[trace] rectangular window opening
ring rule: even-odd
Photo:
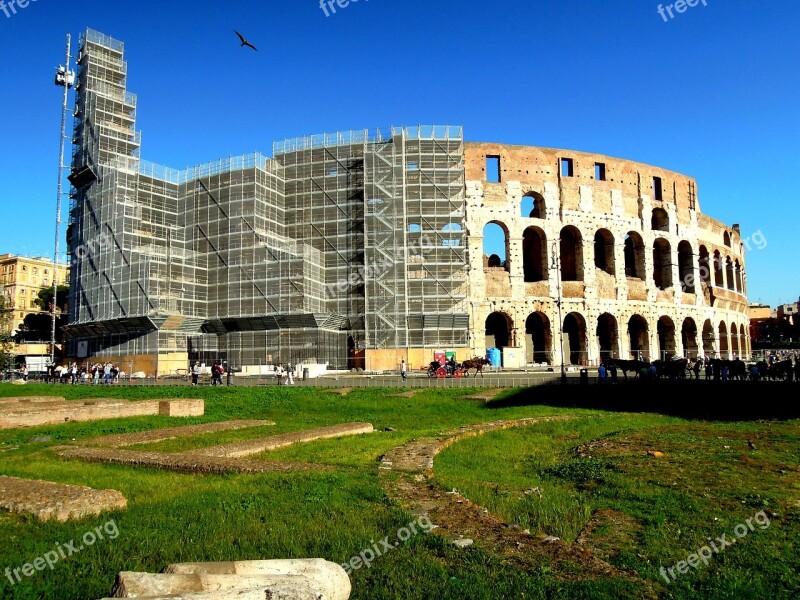
[[[560,161],[560,169],[562,177],[574,177],[574,160],[571,158],[562,158]]]
[[[653,177],[653,191],[655,200],[663,200],[663,196],[662,179],[659,177]]]
[[[595,179],[599,181],[606,181],[606,167],[605,163],[595,163]]]
[[[486,181],[489,183],[500,183],[501,179],[500,164],[500,156],[486,156]]]

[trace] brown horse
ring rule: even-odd
[[[476,369],[475,378],[479,374],[484,378],[482,371],[483,367],[488,364],[492,362],[485,358],[476,357],[472,359],[467,360],[462,363],[462,368],[464,372],[464,376],[468,378],[469,370],[475,368]]]

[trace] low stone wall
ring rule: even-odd
[[[99,514],[105,511],[126,508],[127,500],[120,492],[111,489],[99,490],[87,487],[69,485],[46,481],[0,476],[0,508],[12,512],[33,514],[38,519],[44,521],[53,519],[63,521]]]
[[[204,415],[204,400],[158,400],[133,402],[113,399],[103,400],[94,400],[63,402],[8,403],[0,406],[0,429],[57,424],[70,421],[90,421],[94,420],[157,415],[178,417],[199,416]]]

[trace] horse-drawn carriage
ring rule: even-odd
[[[441,379],[450,378],[468,378],[470,369],[475,369],[475,377],[479,374],[483,377],[482,368],[491,362],[486,359],[477,357],[472,359],[464,361],[463,363],[457,363],[453,361],[442,364],[438,361],[430,362],[427,372],[428,377]]]

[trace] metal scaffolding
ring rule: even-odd
[[[75,116],[69,244],[73,260],[68,333],[73,357],[83,343],[83,355],[128,357],[147,354],[175,361],[223,359],[236,366],[305,361],[325,363],[334,368],[354,368],[363,350],[467,345],[464,149],[462,131],[456,127],[394,128],[386,132],[354,131],[289,140],[273,145],[274,160],[258,154],[231,158],[179,171],[140,160],[140,135],[135,128],[136,97],[127,91],[124,44],[89,29],[81,38]]]

